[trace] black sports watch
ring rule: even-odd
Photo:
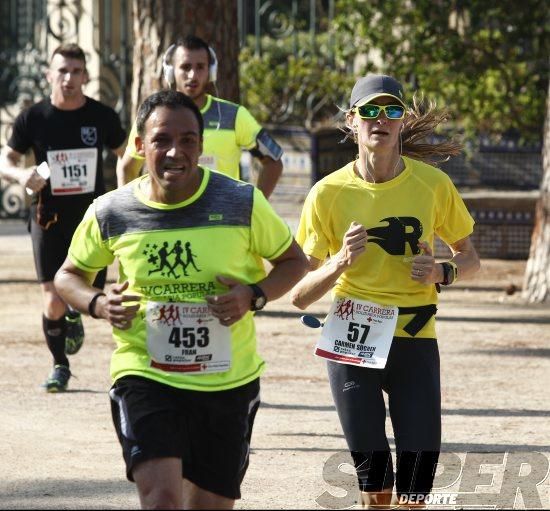
[[[253,296],[251,300],[251,304],[250,309],[252,311],[257,311],[262,310],[265,306],[267,302],[267,298],[261,287],[255,284],[247,284],[253,290]]]
[[[443,280],[441,284],[446,286],[452,284],[456,280],[458,271],[456,263],[452,262],[444,262],[440,264],[442,264],[443,270]]]

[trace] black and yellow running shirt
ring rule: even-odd
[[[435,234],[446,243],[452,244],[470,235],[473,231],[474,222],[450,178],[442,171],[419,161],[404,157],[405,170],[395,178],[383,183],[368,183],[354,173],[354,161],[327,176],[314,185],[306,199],[296,237],[306,254],[322,261],[336,254],[341,248],[344,235],[353,220],[367,227],[368,237],[366,252],[359,257],[353,266],[343,273],[333,289],[333,296],[358,298],[384,305],[396,305],[402,307],[414,307],[438,303],[435,285],[423,285],[412,280],[410,276],[413,252],[419,241],[427,241],[433,249]],[[415,336],[421,338],[435,338],[435,322],[433,317]],[[402,328],[411,318],[399,316],[396,336],[411,337]]]
[[[88,272],[95,272],[112,263],[116,257],[119,263],[119,282],[129,281],[127,293],[141,295],[140,310],[129,330],[112,329],[116,345],[111,362],[111,374],[114,380],[127,375],[140,375],[175,387],[204,391],[217,391],[241,386],[258,377],[263,370],[264,363],[257,352],[253,314],[249,312],[230,328],[231,369],[221,372],[195,374],[163,370],[152,363],[147,346],[147,326],[144,320],[148,304],[152,302],[204,304],[206,295],[228,292],[215,278],[220,275],[233,278],[242,283],[254,283],[266,277],[262,259],[275,259],[289,247],[293,239],[289,228],[274,211],[260,191],[254,187],[203,167],[203,178],[198,191],[185,202],[170,205],[151,202],[141,193],[141,183],[149,177],[143,176],[123,187],[99,197],[90,207],[74,235],[68,257],[79,268]]]
[[[203,151],[199,163],[236,179],[240,179],[240,162],[242,150],[250,150],[256,146],[256,137],[261,130],[261,126],[244,106],[209,95],[207,95],[207,100],[201,111],[204,120]],[[135,145],[135,140],[137,133],[136,125],[134,122],[129,136],[126,153],[136,160],[143,160],[143,157],[138,154]]]

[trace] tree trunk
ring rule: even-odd
[[[132,7],[134,42],[132,96],[132,111],[134,119],[139,103],[149,95],[165,87],[162,78],[162,58],[166,49],[180,37],[195,35],[202,38],[213,47],[218,59],[218,71],[217,90],[211,91],[217,96],[239,102],[238,69],[238,60],[239,46],[237,12],[237,0],[133,0]]]
[[[547,99],[547,111],[544,131],[543,152],[542,156],[543,172],[539,199],[537,206],[534,231],[532,237],[529,257],[526,268],[523,296],[530,302],[550,302],[550,83]]]

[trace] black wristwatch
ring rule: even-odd
[[[261,287],[255,284],[249,284],[249,286],[253,292],[253,296],[251,302],[250,310],[254,311],[258,311],[264,308],[267,302],[267,298]]]
[[[442,264],[443,270],[443,281],[440,283],[443,285],[450,285],[456,280],[458,271],[457,270],[457,265],[452,262],[444,262],[440,264]]]

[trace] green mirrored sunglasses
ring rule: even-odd
[[[400,105],[385,105],[365,104],[355,108],[359,116],[364,119],[376,119],[379,115],[382,110],[388,119],[396,120],[403,119],[405,112],[405,108]]]

